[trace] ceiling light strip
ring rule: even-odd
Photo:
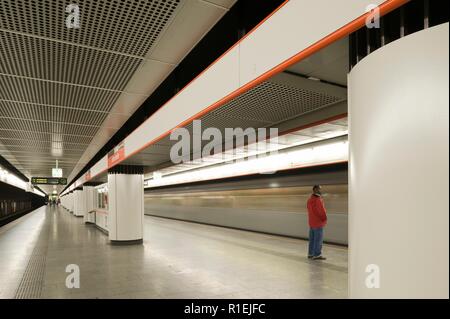
[[[178,173],[174,173],[167,176],[163,176],[146,181],[146,188],[150,188],[188,183],[213,180],[241,176],[259,174],[273,174],[278,171],[315,166],[339,162],[344,162],[348,161],[348,142],[346,137],[344,138],[334,139],[325,143],[315,143],[312,145],[305,145],[301,147],[296,147],[274,155],[270,155],[247,160],[243,160],[231,163],[223,163],[218,165],[210,166]]]

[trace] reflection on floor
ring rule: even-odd
[[[0,229],[0,298],[347,298],[347,248],[325,245],[324,254],[329,258],[325,261],[311,261],[306,258],[307,241],[146,216],[144,224],[144,245],[124,246],[110,245],[107,235],[92,226],[85,226],[82,218],[77,218],[61,208],[43,207]],[[77,264],[80,270],[80,288],[66,288],[66,265]]]

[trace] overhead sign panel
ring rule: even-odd
[[[67,178],[47,177],[32,177],[31,179],[31,183],[34,185],[66,185],[67,183]]]
[[[55,177],[62,178],[63,174],[62,169],[60,168],[52,168],[52,177]]]
[[[108,167],[112,167],[113,166],[117,163],[121,161],[125,158],[125,152],[124,145],[123,141],[112,150],[108,153]]]

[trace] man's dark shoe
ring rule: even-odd
[[[315,256],[309,255],[307,255],[309,256],[306,258],[311,259]]]
[[[321,256],[315,256],[311,258],[314,260],[326,260],[326,258],[320,255]]]

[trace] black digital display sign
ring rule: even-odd
[[[67,183],[67,178],[49,177],[32,177],[31,179],[31,183],[34,185],[66,185]]]

